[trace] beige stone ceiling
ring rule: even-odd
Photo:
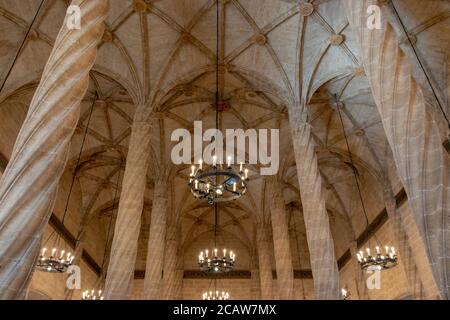
[[[290,227],[307,259],[307,249],[301,212],[294,157],[288,127],[287,106],[310,102],[309,118],[313,126],[321,172],[327,192],[327,201],[338,257],[348,248],[348,243],[364,229],[365,223],[358,200],[348,153],[336,104],[341,103],[342,117],[356,169],[361,176],[364,200],[372,218],[384,207],[382,195],[384,177],[388,172],[396,188],[398,183],[378,113],[359,59],[359,53],[340,0],[310,0],[316,10],[310,15],[309,4],[299,5],[300,1],[250,0],[221,0],[220,37],[220,87],[231,108],[219,116],[222,128],[280,128],[280,172],[285,183],[285,201],[293,207]],[[211,106],[215,93],[216,33],[215,0],[157,0],[151,1],[111,0],[111,9],[107,22],[107,28],[91,78],[89,90],[83,102],[79,126],[74,138],[68,170],[74,169],[94,98],[97,93],[99,101],[95,103],[83,152],[78,181],[82,191],[82,208],[92,215],[107,214],[111,210],[119,174],[123,174],[132,119],[150,119],[154,125],[152,163],[149,173],[144,229],[148,226],[153,186],[152,175],[170,161],[170,133],[177,128],[192,128],[194,120],[204,120],[203,128],[214,127],[215,110]],[[63,19],[69,0],[48,0],[33,28],[0,96],[1,132],[0,151],[9,157],[14,139]],[[397,4],[424,63],[441,89],[440,97],[448,111],[450,88],[450,5],[444,0],[396,0]],[[254,227],[256,222],[268,219],[265,182],[253,166],[251,188],[246,198],[221,209],[220,235],[224,241],[237,241],[250,256],[254,249]],[[213,217],[211,208],[192,199],[185,184],[188,171],[186,167],[172,167],[172,214],[182,214],[183,246],[187,250],[211,235]],[[4,79],[40,1],[36,0],[0,0],[0,79]],[[138,258],[145,261],[145,252]]]

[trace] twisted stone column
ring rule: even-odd
[[[259,265],[259,274],[260,282],[261,300],[273,300],[273,285],[272,264],[272,260],[270,252],[270,240],[268,232],[267,227],[264,223],[257,224],[257,245]]]
[[[410,205],[421,235],[426,245],[433,272],[443,297],[449,298],[450,252],[450,218],[450,158],[442,146],[443,137],[437,122],[433,117],[432,107],[425,100],[423,91],[413,77],[412,64],[400,47],[397,36],[386,18],[389,14],[389,6],[383,7],[383,16],[381,29],[370,30],[366,25],[367,19],[366,11],[369,5],[378,5],[382,8],[382,1],[368,0],[347,0],[343,2],[347,6],[348,18],[351,26],[358,36],[362,60],[385,131],[389,143],[391,147],[399,174],[407,194]]]
[[[180,233],[178,222],[180,221],[172,221],[167,230],[166,243],[164,257],[164,269],[163,278],[162,295],[162,299],[167,300],[176,300],[179,293],[179,279],[180,273],[178,272],[179,256],[179,231]]]
[[[294,286],[293,270],[288,223],[284,199],[282,193],[283,187],[277,177],[273,176],[270,182],[271,186],[270,212],[271,214],[272,228],[274,248],[274,253],[276,266],[278,290],[278,298],[281,300],[291,300],[294,296],[293,292]]]
[[[311,133],[311,126],[303,120],[301,110],[291,107],[289,111],[290,122],[299,183],[307,238],[310,255],[310,259],[314,282],[315,294],[317,300],[340,300],[339,274],[334,247],[324,195],[322,189],[322,181],[318,167],[317,157],[315,151],[315,145]]]
[[[151,124],[144,122],[134,122],[132,130],[130,143],[122,185],[122,189],[111,250],[109,263],[105,286],[105,299],[114,300],[122,300],[131,298],[134,278],[135,265],[141,221],[141,216],[144,204],[144,196],[146,188],[146,176],[149,164],[151,131]]]
[[[167,177],[159,177],[155,183],[153,200],[152,205],[151,222],[149,234],[147,258],[146,263],[146,269],[144,283],[144,300],[156,300],[160,299],[161,283],[164,260],[164,254],[166,233],[167,209],[167,198],[168,194],[167,181]]]
[[[68,30],[66,23],[67,17],[57,37],[52,51],[43,72],[41,80],[36,90],[18,137],[9,163],[0,183],[0,299],[13,299],[23,297],[38,255],[43,229],[47,224],[54,205],[59,180],[66,164],[72,136],[78,121],[80,112],[80,103],[86,92],[89,81],[89,73],[95,61],[98,46],[104,31],[104,21],[108,12],[108,0],[95,0],[89,1],[73,0],[71,4],[80,6],[82,30]]]

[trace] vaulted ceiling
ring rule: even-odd
[[[79,125],[73,140],[72,151],[67,170],[74,171],[86,129],[88,134],[81,155],[81,166],[77,169],[82,197],[82,208],[91,215],[110,214],[123,172],[133,119],[148,120],[153,123],[152,149],[146,196],[145,227],[149,222],[154,174],[170,161],[171,142],[170,135],[175,128],[192,129],[194,120],[203,120],[203,128],[214,127],[215,110],[212,106],[215,96],[216,62],[219,58],[219,86],[229,108],[220,114],[221,128],[280,128],[280,174],[283,179],[286,204],[293,208],[289,225],[299,240],[299,249],[307,257],[307,249],[287,111],[288,106],[301,108],[307,102],[327,198],[327,203],[338,257],[346,250],[350,241],[360,234],[366,225],[356,191],[353,168],[359,173],[363,183],[364,200],[372,218],[384,207],[382,193],[385,175],[389,173],[395,187],[398,183],[378,113],[360,59],[355,37],[350,29],[341,0],[290,1],[274,0],[220,0],[219,37],[219,55],[216,54],[216,0],[112,0],[105,32],[91,76],[91,83],[83,102]],[[69,2],[65,0],[46,0],[19,53],[19,49],[41,0],[0,0],[0,79],[8,78],[0,95],[1,132],[0,151],[8,157],[26,110],[51,50]],[[424,62],[442,89],[442,97],[448,107],[450,63],[450,7],[447,1],[397,0],[397,4]],[[249,254],[253,252],[255,222],[268,219],[266,184],[257,167],[252,167],[250,192],[244,199],[221,208],[220,237],[234,240]],[[172,214],[182,214],[183,247],[187,250],[198,240],[211,236],[213,217],[211,208],[192,199],[186,186],[188,167],[172,166]],[[355,167],[351,165],[349,148]],[[145,261],[145,254],[141,254],[140,261]],[[436,33],[444,27],[449,31]]]

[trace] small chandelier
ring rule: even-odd
[[[70,252],[66,253],[64,249],[59,251],[54,247],[48,255],[47,252],[48,252],[47,248],[43,248],[39,257],[37,264],[37,269],[41,271],[49,272],[54,273],[63,273],[67,271],[68,267],[72,265],[74,257]]]
[[[229,293],[224,291],[219,292],[219,291],[215,290],[217,291],[211,291],[203,293],[202,297],[204,301],[205,300],[229,300]]]
[[[189,181],[189,186],[193,195],[199,199],[205,199],[211,205],[217,202],[226,202],[238,199],[246,193],[247,189],[248,176],[249,170],[244,167],[243,163],[240,163],[239,168],[239,172],[232,167],[231,157],[228,157],[227,166],[225,167],[221,164],[217,162],[217,157],[213,155],[213,162],[211,167],[207,170],[203,171],[203,161],[200,159],[198,168],[194,165],[192,166]]]
[[[361,268],[363,270],[373,271],[378,270],[384,270],[389,269],[395,267],[398,263],[398,258],[394,247],[385,246],[385,254],[382,253],[378,245],[375,249],[376,255],[371,255],[371,249],[369,248],[366,249],[366,254],[362,250],[357,254],[357,258]]]
[[[212,273],[224,273],[228,272],[233,269],[236,260],[236,256],[233,251],[229,251],[227,255],[227,249],[223,249],[223,255],[220,257],[218,253],[218,248],[211,251],[212,255],[209,255],[209,251],[207,250],[200,252],[198,259],[198,263],[200,270],[205,272]]]
[[[95,291],[94,289],[90,291],[88,290],[87,290],[82,293],[82,300],[102,300],[104,299],[102,290]]]

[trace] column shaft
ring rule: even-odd
[[[161,298],[161,283],[164,260],[164,254],[166,233],[167,211],[167,193],[168,193],[166,177],[162,177],[155,182],[155,186],[152,207],[151,220],[149,236],[147,257],[146,264],[146,269],[144,283],[144,299],[149,300],[156,300]]]
[[[270,252],[270,247],[268,231],[266,225],[261,223],[257,227],[257,245],[259,264],[259,274],[260,282],[261,300],[269,300],[273,299],[273,285],[272,264],[272,260]]]
[[[179,288],[179,274],[178,270],[179,250],[179,227],[175,221],[170,224],[167,232],[165,252],[164,255],[164,268],[163,279],[162,294],[162,298],[166,300],[175,300],[179,294],[178,290]]]
[[[73,0],[72,4],[80,6],[81,12],[81,21],[83,28],[79,30],[69,30],[65,21],[57,37],[52,51],[46,65],[14,147],[11,159],[1,180],[0,191],[0,299],[11,299],[23,297],[32,274],[34,265],[38,256],[43,229],[47,224],[54,205],[58,183],[67,161],[71,139],[79,118],[80,103],[84,96],[89,82],[89,73],[95,61],[98,46],[104,31],[104,21],[108,11],[108,0],[95,0],[91,1]]]
[[[270,210],[271,216],[275,259],[277,276],[278,292],[278,298],[281,300],[289,300],[293,299],[293,288],[294,284],[292,258],[290,243],[289,231],[287,219],[287,213],[285,209],[285,202],[282,194],[283,186],[277,178],[273,177],[271,180],[271,191]]]
[[[112,243],[109,263],[105,286],[105,299],[116,300],[114,299],[122,300],[131,298],[134,278],[135,265],[141,221],[141,217],[144,204],[144,196],[146,188],[146,176],[149,164],[151,129],[151,125],[143,122],[136,122],[133,125],[123,181],[118,213],[115,225],[114,237]]]
[[[257,268],[255,266],[251,271],[251,299],[254,300],[259,300],[261,299],[260,286],[260,281],[259,272]]]
[[[315,151],[315,145],[311,133],[311,126],[302,120],[302,114],[300,108],[294,110],[290,108],[289,112],[293,143],[302,204],[311,265],[314,281],[315,295],[318,300],[340,300],[339,274],[334,247],[324,195],[322,189],[322,181],[318,167],[317,157]]]
[[[424,97],[423,91],[413,76],[413,65],[400,47],[398,37],[386,18],[390,13],[389,6],[383,6],[382,1],[370,0],[347,0],[343,3],[347,6],[348,19],[358,38],[362,60],[382,122],[388,141],[392,150],[398,172],[408,196],[408,200],[421,235],[426,245],[434,276],[444,299],[449,297],[450,252],[448,248],[450,244],[450,229],[449,224],[450,208],[448,199],[450,199],[450,159],[442,145],[444,137],[434,116],[431,107]],[[378,5],[383,8],[381,29],[367,29],[367,9],[369,5]]]

